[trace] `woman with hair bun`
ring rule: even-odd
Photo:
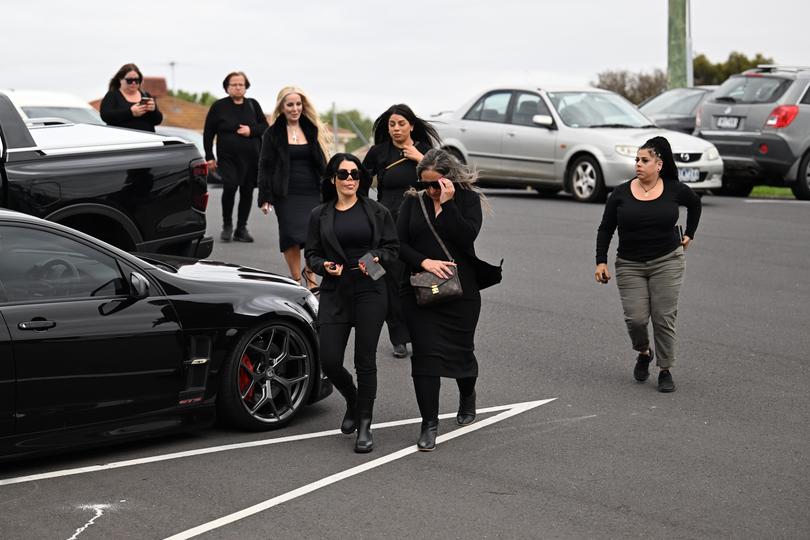
[[[305,277],[308,288],[313,289],[317,286],[313,272],[305,267],[302,272],[301,251],[307,241],[307,226],[311,210],[321,202],[320,191],[320,181],[325,171],[331,140],[309,98],[299,87],[287,86],[279,91],[270,127],[266,130],[262,140],[258,177],[259,191],[258,204],[265,215],[275,208],[279,229],[279,247],[284,256],[292,278],[299,281]]]
[[[636,160],[636,177],[614,189],[606,204],[597,235],[595,280],[605,285],[610,279],[607,252],[614,232],[618,228],[619,241],[615,266],[617,284],[623,308],[625,321],[633,349],[638,353],[633,374],[637,381],[644,382],[649,378],[649,365],[654,357],[659,368],[658,387],[659,392],[673,392],[676,388],[670,371],[675,361],[676,331],[675,327],[679,295],[685,267],[684,250],[688,248],[697,229],[701,213],[701,200],[689,187],[678,180],[678,173],[669,142],[660,136],[649,140],[638,149]],[[687,208],[686,230],[682,235],[678,223],[680,205]],[[655,349],[650,347],[648,324],[651,319]]]

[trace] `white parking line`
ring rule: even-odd
[[[76,468],[53,471],[44,473],[4,479],[0,479],[0,486],[10,485],[61,477],[88,473],[152,463],[246,448],[250,448],[336,435],[341,433],[339,429],[290,436],[217,446],[122,461]],[[421,423],[421,417],[402,420],[373,424],[371,428],[378,429]],[[509,410],[517,405],[496,406],[478,410],[478,414]],[[456,417],[456,412],[439,415],[441,419]]]
[[[766,203],[789,204],[810,204],[810,201],[804,201],[788,199],[745,199],[744,202],[749,203]]]
[[[406,448],[340,472],[239,511],[179,533],[164,540],[185,540],[224,526],[261,512],[319,489],[402,458],[418,451],[416,445],[411,445]],[[557,398],[542,400],[509,405],[507,410],[499,414],[439,436],[436,444],[442,443],[493,424],[522,413],[552,401]]]

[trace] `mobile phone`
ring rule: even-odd
[[[148,97],[142,96],[139,104],[143,105],[148,103],[152,98]]]
[[[676,227],[680,241],[683,242],[684,237],[683,234],[683,229],[681,225],[677,225]]]
[[[374,261],[374,257],[371,253],[367,253],[359,259],[359,262],[364,264],[367,273],[372,280],[376,281],[386,273],[385,269],[378,263]]]

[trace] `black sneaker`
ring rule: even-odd
[[[654,357],[654,351],[650,349],[650,355],[642,354],[643,353],[638,354],[636,363],[633,374],[635,379],[640,382],[643,382],[647,380],[649,376],[649,366]]]
[[[394,345],[393,352],[393,356],[397,358],[404,358],[408,355],[407,348],[405,344],[398,344]]]
[[[659,372],[658,383],[658,391],[666,393],[673,392],[675,391],[675,387],[673,379],[671,374],[668,370]]]
[[[240,228],[235,231],[233,236],[233,240],[239,242],[244,242],[249,243],[254,242],[254,238],[249,234],[246,228]]]
[[[224,226],[220,236],[221,241],[226,242],[230,242],[232,238],[233,230],[232,226],[228,225]]]

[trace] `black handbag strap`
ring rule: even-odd
[[[452,257],[445,245],[433,226],[431,221],[429,218],[426,207],[423,197],[425,190],[421,190],[423,191],[418,192],[418,196],[420,204],[423,214],[430,229],[433,234],[450,262],[454,262]]]

